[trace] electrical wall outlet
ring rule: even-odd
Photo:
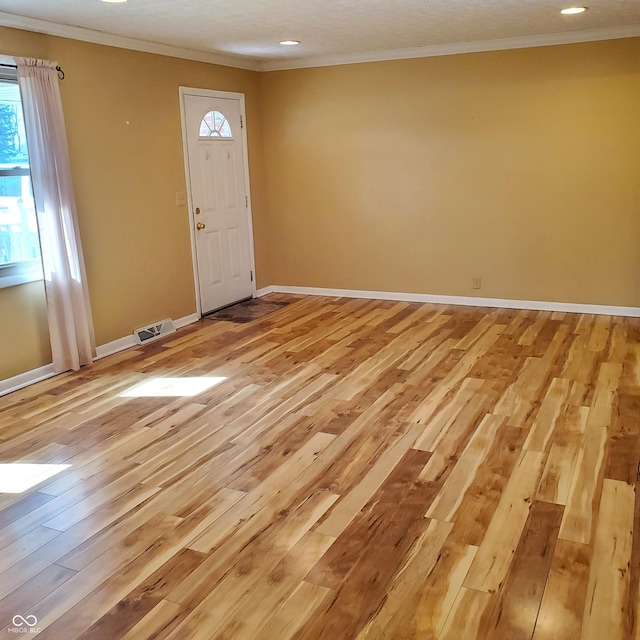
[[[482,281],[481,277],[477,276],[472,278],[472,288],[477,290],[482,288]]]

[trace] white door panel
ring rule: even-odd
[[[193,217],[198,286],[202,313],[207,313],[251,296],[253,292],[251,267],[252,261],[247,197],[248,191],[245,173],[244,147],[241,132],[241,105],[239,99],[185,94],[183,96],[183,105],[191,202],[194,210]],[[206,115],[216,111],[226,118],[228,126],[221,131],[222,135],[201,135],[201,124]]]
[[[203,260],[206,264],[206,268],[201,275],[201,279],[204,279],[204,286],[211,287],[223,284],[223,274],[220,237],[220,231],[216,230],[205,230],[204,242],[206,242],[206,251],[204,251]]]
[[[242,278],[242,262],[241,239],[241,230],[238,228],[230,228],[227,235],[228,239],[229,262],[230,268],[230,279],[235,280]]]

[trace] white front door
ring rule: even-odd
[[[181,89],[183,116],[183,133],[186,145],[186,160],[195,252],[196,273],[201,314],[207,313],[252,296],[254,292],[252,265],[253,261],[249,217],[249,194],[242,123],[243,106],[241,97],[222,97],[207,95],[211,92]]]

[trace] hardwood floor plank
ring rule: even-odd
[[[443,482],[457,464],[459,457],[485,414],[489,401],[486,395],[477,392],[447,426],[436,438],[431,456],[420,475],[420,479],[426,481]]]
[[[438,640],[474,640],[478,639],[483,614],[490,602],[492,597],[490,593],[462,587],[458,594],[441,632],[438,636]]]
[[[290,640],[314,613],[317,608],[331,595],[331,590],[317,585],[302,581],[295,590],[271,616],[257,634],[251,636],[257,640],[272,640],[276,638],[280,640]]]
[[[336,437],[329,434],[317,433],[294,455],[265,481],[253,491],[234,504],[232,508],[226,511],[217,522],[189,544],[189,548],[207,554],[235,528],[243,523],[245,518],[253,517],[272,497],[271,492],[278,487],[287,487],[288,491],[281,489],[279,497],[282,501],[281,505],[285,507],[297,487],[291,483],[302,474],[308,473],[311,466],[317,458],[320,451],[331,443]]]
[[[166,600],[162,600],[143,617],[130,629],[121,637],[121,640],[149,640],[159,638],[164,638],[176,628],[182,619],[183,610],[181,606],[172,602]],[[101,638],[110,638],[119,637],[108,631]]]
[[[623,363],[623,371],[621,376],[620,385],[621,391],[625,393],[640,394],[640,344],[634,343],[627,343],[627,353]]]
[[[519,460],[526,432],[522,429],[501,424],[497,430],[493,445],[490,452],[456,510],[455,515],[450,517],[455,522],[451,535],[452,539],[462,544],[477,546],[481,544],[491,523],[509,479]]]
[[[604,472],[604,466],[608,433],[606,428],[591,425],[587,417],[584,438],[578,456],[567,499],[560,535],[562,539],[589,544],[591,542],[597,520],[597,513]]]
[[[341,380],[339,386],[339,390],[335,393],[335,397],[340,400],[351,401],[365,390],[383,372],[397,363],[403,357],[403,352],[399,349],[391,349],[387,348],[361,363],[356,369]]]
[[[383,483],[414,443],[418,434],[422,429],[420,425],[413,425],[406,434],[400,438],[382,454],[374,466],[354,489],[338,501],[328,518],[316,528],[317,532],[328,536],[338,537]]]
[[[45,526],[41,526],[33,529],[19,538],[13,543],[4,548],[1,556],[0,554],[0,573],[5,571],[18,562],[25,558],[48,542],[60,535],[60,531]]]
[[[459,387],[455,392],[451,394],[450,400],[443,403],[438,411],[429,422],[422,435],[415,444],[414,448],[424,451],[433,451],[437,445],[442,439],[442,435],[455,421],[458,415],[465,407],[470,402],[476,398],[479,392],[484,387],[484,381],[473,378],[467,378],[462,381]]]
[[[338,541],[306,577],[307,581],[330,588],[336,589],[362,555],[371,553],[369,548],[376,544],[379,536],[385,534],[375,525],[386,520],[387,515],[394,514],[401,505],[389,496],[401,496],[406,503],[405,507],[409,509],[413,507],[415,502],[430,503],[434,492],[430,485],[418,481],[418,476],[429,454],[409,449],[391,476],[387,478],[381,487],[366,506],[341,534]],[[413,517],[415,527],[419,529],[428,525],[421,515]]]
[[[612,415],[615,392],[618,385],[622,370],[622,365],[615,363],[610,363],[606,362],[601,365],[594,392],[594,395],[589,416],[589,422],[594,425],[608,428],[612,420]]]
[[[418,482],[417,477],[422,464],[423,452],[409,451],[403,460],[362,513],[333,544],[305,580],[330,588],[337,587],[335,596],[324,610],[318,610],[312,619],[307,622],[294,637],[305,638],[354,638],[379,607],[394,576],[401,567],[405,555],[414,545],[429,523],[423,517],[426,504],[431,498],[429,488]],[[383,521],[387,526],[380,526]]]
[[[42,571],[25,582],[0,601],[0,609],[3,613],[3,620],[7,617],[13,617],[12,612],[25,612],[30,610],[41,600],[57,589],[76,574],[77,572],[55,564],[51,564]]]
[[[530,511],[528,520],[510,566],[508,574],[485,624],[487,637],[506,638],[510,640],[529,639],[533,633],[550,567],[553,557],[563,511],[562,506],[549,503],[534,502]]]
[[[580,450],[584,447],[584,434],[588,417],[588,408],[569,405],[564,415],[558,420],[558,424],[553,440],[536,499],[566,505],[568,498],[572,479],[576,466]]]
[[[598,364],[602,356],[601,353],[592,352],[587,349],[588,339],[583,335],[578,335],[571,346],[565,363],[560,373],[560,377],[585,384],[589,384],[593,382],[598,370]]]
[[[390,637],[416,640],[427,637],[438,637],[452,608],[466,574],[477,551],[476,547],[461,545],[437,539],[437,530],[448,531],[442,522],[432,521],[420,543],[426,545],[417,553],[412,553],[406,564],[399,572],[389,590],[387,598],[371,620],[358,636],[358,640],[367,638]]]
[[[640,318],[274,294],[266,299],[290,304],[245,325],[206,318],[152,344],[138,347],[0,398],[0,454],[5,462],[64,463],[68,468],[19,494],[0,493],[0,616],[7,625],[14,615],[36,615],[42,638],[277,640],[478,640],[634,638],[640,630],[640,478]],[[224,380],[195,396],[129,397],[122,393],[153,378],[223,376]]]
[[[215,637],[232,615],[237,607],[247,600],[253,603],[253,587],[261,576],[252,575],[253,580],[244,580],[242,574],[235,574],[211,590],[176,629],[166,637],[170,640],[187,637],[194,640],[208,640]],[[298,584],[313,565],[334,542],[334,538],[313,532],[307,532],[291,551],[291,558],[286,557],[273,566],[268,566],[263,584],[281,583],[285,579],[281,572],[289,573],[287,583]],[[244,611],[245,616],[254,611],[256,607]],[[268,607],[264,611],[265,615],[269,611]]]
[[[276,514],[267,509],[259,512],[257,516],[240,526],[233,536],[229,536],[210,553],[204,562],[170,593],[166,598],[183,605],[188,613],[200,603],[204,597],[220,583],[224,589],[230,590],[229,585],[244,589],[249,588],[246,584],[274,568],[299,540],[306,535],[315,523],[333,504],[337,496],[324,491],[316,491],[294,506],[279,510]]]
[[[606,356],[606,360],[609,362],[624,364],[627,358],[629,350],[627,327],[623,324],[624,320],[620,318],[614,320],[610,336],[610,340],[608,350]]]
[[[411,372],[406,379],[406,384],[413,386],[421,385],[436,371],[440,371],[456,343],[456,339],[450,337],[451,329],[442,329],[410,353],[407,358],[398,364],[398,369],[409,371]]]
[[[443,486],[425,515],[438,520],[453,521],[456,512],[468,490],[476,477],[480,468],[485,462],[494,441],[497,431],[506,421],[504,417],[487,414],[479,425]]]
[[[184,549],[170,559],[161,567],[121,600],[83,633],[79,636],[79,640],[96,640],[107,637],[125,637],[131,633],[138,623],[149,616],[161,603],[166,602],[163,598],[204,560],[205,555],[188,549]],[[155,611],[153,617],[157,616],[159,611]]]
[[[24,497],[20,497],[17,501],[3,508],[0,512],[0,529],[7,527],[17,520],[53,499],[54,496],[45,494],[40,492],[35,492]]]
[[[123,514],[130,511],[150,497],[159,492],[159,488],[142,484],[137,484],[126,490],[127,485],[131,485],[132,479],[127,476],[120,482],[112,483],[107,489],[96,492],[89,497],[75,504],[44,523],[45,526],[59,531],[63,531],[84,519],[88,514],[96,512],[104,505],[108,507],[109,500],[114,500],[122,497],[123,502],[118,513],[111,515],[112,520]],[[124,493],[119,494],[120,490]]]
[[[220,630],[214,637],[219,639],[232,638],[239,640],[248,640],[254,638],[271,618],[274,612],[284,605],[299,585],[304,584],[303,578],[310,568],[334,541],[331,537],[321,535],[314,531],[305,534],[270,572],[265,579],[260,581],[252,591],[246,595],[242,609],[236,607],[232,614],[226,619]],[[258,601],[261,606],[250,606]],[[202,638],[209,637],[201,633]]]
[[[571,640],[578,640],[581,634],[583,615],[586,600],[589,571],[591,559],[591,548],[587,545],[558,539],[551,564],[533,635],[533,640],[556,640],[560,638]]]
[[[635,497],[634,488],[625,483],[613,480],[605,479],[603,485],[599,517],[595,536],[593,558],[591,563],[581,638],[585,640],[594,640],[606,637],[616,640],[622,640],[629,637],[631,633],[629,603],[630,576],[629,569],[632,549],[633,519]]]
[[[321,395],[325,389],[336,381],[336,376],[332,374],[322,374],[289,399],[280,403],[275,408],[260,419],[252,423],[250,428],[233,438],[232,443],[251,444],[266,429],[276,421],[281,420],[289,413],[294,411],[315,395]]]
[[[163,518],[155,521],[145,536],[139,534],[121,547],[121,552],[118,556],[118,562],[114,562],[113,558],[101,556],[89,566],[78,572],[34,606],[30,611],[37,617],[39,625],[43,628],[42,637],[55,638],[57,634],[66,633],[72,637],[83,631],[102,614],[98,609],[77,605],[102,585],[133,559],[137,557],[153,544],[153,540],[175,527],[179,520],[175,518]],[[64,625],[56,624],[62,617],[70,626],[64,631]],[[2,612],[6,617],[10,612]],[[69,613],[75,609],[73,616]]]
[[[573,341],[573,337],[570,332],[571,330],[569,324],[563,323],[556,330],[549,345],[541,359],[546,362],[551,364],[557,368],[561,368],[567,360],[569,350]]]
[[[605,469],[605,478],[622,481],[632,485],[638,480],[638,464],[640,460],[640,396],[617,395],[617,409],[614,413],[609,431],[609,444]]]
[[[543,394],[550,381],[552,373],[552,365],[539,358],[530,357],[525,359],[524,365],[518,373],[515,379],[500,397],[492,412],[497,415],[505,416],[509,418],[508,424],[515,427],[524,428],[536,409],[535,400]]]
[[[503,325],[493,325],[488,329],[486,333],[465,352],[462,358],[439,384],[436,392],[429,395],[421,405],[416,409],[411,417],[411,421],[425,424],[437,410],[444,399],[458,384],[462,382],[482,356],[490,349],[504,329]]]
[[[518,342],[521,345],[529,346],[533,344],[535,340],[543,328],[550,316],[550,312],[543,312],[538,314],[537,313],[534,320],[521,335],[521,336]]]
[[[66,553],[72,550],[79,544],[87,538],[85,532],[71,530],[64,532],[14,564],[8,569],[0,574],[0,598],[4,598],[49,567]]]
[[[506,576],[514,553],[518,545],[529,514],[531,503],[537,489],[545,460],[545,454],[531,451],[524,451],[513,472],[500,501],[464,583],[467,588],[496,593]]]
[[[554,378],[537,414],[524,445],[525,449],[534,451],[547,452],[556,426],[557,421],[564,409],[571,385],[569,380],[558,378]]]
[[[155,518],[163,518],[168,511],[172,511],[172,506],[164,501],[160,502],[150,501],[144,507],[136,510],[135,516],[120,520],[112,526],[104,528],[81,544],[77,545],[72,551],[57,560],[58,564],[78,571],[89,565],[102,555],[112,552],[113,548],[122,544],[127,545],[129,540],[137,534],[138,529],[146,527]],[[171,513],[182,520],[196,514],[201,516],[199,523],[192,529],[192,537],[196,537],[226,512],[234,504],[243,497],[243,493],[224,489],[210,497],[199,496],[201,502],[196,510],[180,510],[181,515]]]
[[[635,498],[635,505],[633,517],[633,536],[631,558],[629,570],[630,572],[630,582],[628,611],[631,618],[629,626],[631,629],[631,638],[638,638],[640,634],[640,538],[637,534],[640,529],[640,478],[638,478],[634,484]]]
[[[591,351],[604,351],[608,343],[611,323],[611,316],[598,315],[595,319],[587,345],[587,349]]]

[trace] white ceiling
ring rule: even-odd
[[[95,0],[0,0],[0,24],[144,50],[170,51],[165,47],[173,47],[175,55],[213,61],[248,68],[277,69],[365,60],[421,56],[464,51],[509,48],[640,35],[640,0],[585,0],[590,10],[577,16],[562,16],[559,9],[571,5],[571,0],[191,0],[129,0],[125,3],[111,4]],[[284,47],[278,44],[281,39],[297,39],[303,43],[297,47]]]

